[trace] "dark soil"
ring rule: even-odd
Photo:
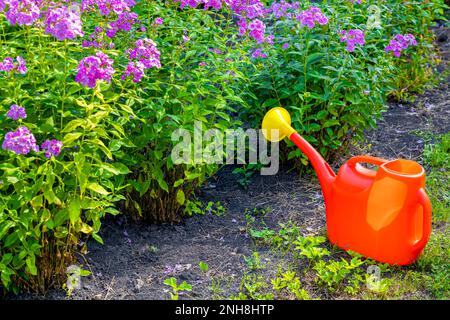
[[[266,215],[264,219],[268,226],[275,227],[281,222],[294,221],[305,234],[319,234],[324,232],[325,226],[324,206],[321,191],[315,176],[299,176],[282,168],[276,176],[261,176],[256,173],[246,191],[237,184],[238,177],[231,173],[231,167],[225,167],[200,193],[200,198],[205,201],[220,201],[227,210],[223,216],[217,216],[210,213],[183,219],[178,225],[137,225],[127,221],[124,216],[105,221],[101,233],[105,246],[94,242],[89,244],[89,251],[79,262],[93,274],[82,279],[82,288],[73,292],[71,299],[168,299],[168,287],[162,283],[164,279],[174,276],[180,281],[185,280],[193,286],[192,292],[179,298],[186,299],[209,299],[221,296],[229,296],[238,292],[241,279],[246,267],[244,257],[252,254],[254,247],[246,232],[245,209],[270,208],[271,212]],[[351,149],[351,154],[367,153],[384,158],[407,158],[419,161],[426,138],[422,133],[440,134],[450,131],[449,82],[448,78],[442,80],[440,86],[429,90],[411,103],[391,102],[377,128],[366,133],[367,142]],[[448,30],[438,30],[438,44],[443,52],[444,60],[436,77],[442,76],[441,72],[448,69],[450,47]],[[52,290],[46,296],[20,295],[17,299],[63,299],[67,296],[63,290]],[[275,269],[276,258],[268,254],[262,256],[268,270]],[[209,264],[209,271],[204,275],[197,266],[201,260]],[[333,166],[339,167],[350,155],[343,155]],[[220,281],[220,291],[214,284]]]

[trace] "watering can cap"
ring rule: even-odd
[[[263,133],[266,139],[272,142],[280,141],[294,133],[295,131],[291,126],[291,118],[289,112],[285,109],[281,107],[273,108],[267,112],[263,120],[262,125]]]

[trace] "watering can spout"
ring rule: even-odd
[[[315,149],[291,127],[291,119],[289,113],[283,108],[277,107],[268,111],[263,120],[262,125],[263,133],[266,139],[273,142],[277,142],[287,137],[308,157],[319,179],[325,200],[326,200],[330,197],[332,186],[336,176],[329,165]]]

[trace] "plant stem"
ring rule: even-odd
[[[67,71],[68,55],[68,51],[67,40],[64,40],[64,74],[63,89],[62,104],[61,111],[60,126],[61,132],[63,129],[64,112],[66,96],[67,76]]]

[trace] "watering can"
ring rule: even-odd
[[[401,159],[389,160],[368,156],[356,156],[347,161],[339,170],[337,176],[329,165],[315,149],[292,128],[290,115],[285,109],[278,107],[270,110],[265,116],[262,123],[263,133],[267,140],[274,142],[279,141],[287,137],[308,157],[317,174],[322,190],[325,202],[326,212],[327,234],[331,243],[345,250],[350,250],[383,263],[399,265],[406,265],[414,262],[427,243],[431,232],[431,218],[432,208],[428,197],[424,189],[425,185],[425,172],[422,166],[413,161]],[[377,166],[378,170],[372,170],[362,166],[363,163]]]

